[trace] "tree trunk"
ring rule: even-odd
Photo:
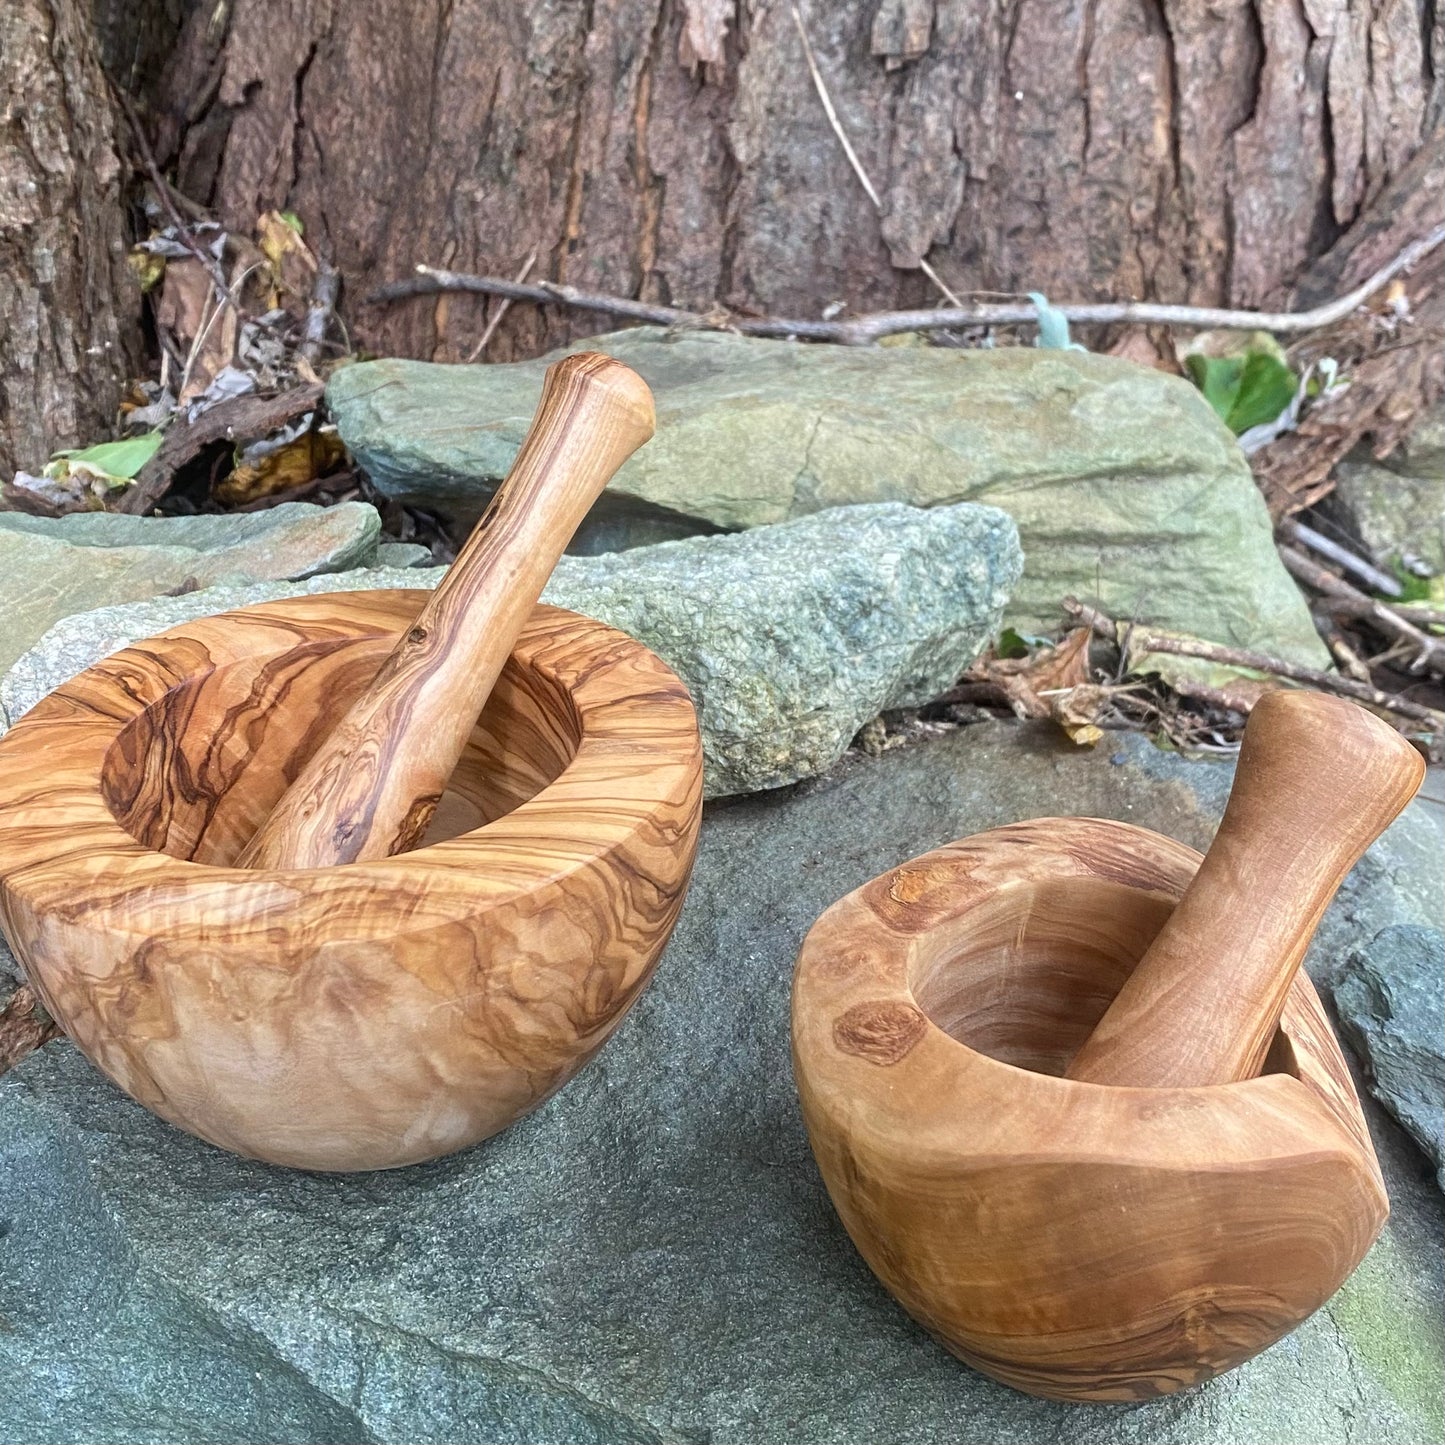
[[[80,445],[111,436],[122,384],[134,371],[139,354],[139,295],[126,262],[125,216],[112,106],[83,0],[5,0],[0,7],[0,476],[21,467],[36,470],[57,447]]]
[[[416,263],[510,275],[537,246],[536,276],[682,305],[812,315],[835,300],[857,309],[928,303],[937,293],[917,268],[926,257],[956,291],[1038,289],[1068,299],[1139,297],[1248,305],[1276,300],[1410,158],[1439,95],[1430,55],[1433,6],[1394,0],[800,0],[804,22],[843,124],[883,200],[875,214],[824,115],[787,0],[580,0],[543,7],[443,0],[223,0],[194,14],[168,77],[166,144],[179,159],[182,187],[243,227],[264,207],[294,208],[344,271],[360,339],[375,350],[447,358],[466,353],[483,325],[483,300],[429,297],[368,312],[358,302],[376,284],[408,274]],[[490,356],[534,353],[598,323],[521,305],[510,312]]]

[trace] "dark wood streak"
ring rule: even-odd
[[[859,1003],[838,1018],[833,1025],[834,1044],[840,1052],[857,1056],[882,1068],[899,1063],[921,1039],[929,1026],[925,1017],[914,1007],[891,1000]]]
[[[403,633],[371,682],[276,805],[236,861],[246,867],[321,867],[385,857],[413,845],[429,820],[417,801],[441,795],[519,631],[580,520],[621,464],[653,433],[652,395],[638,376],[619,362],[597,353],[579,353],[549,367],[537,413],[508,476],[440,586],[432,593],[415,624]]]

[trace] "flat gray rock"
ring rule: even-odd
[[[809,1151],[790,1076],[787,1015],[791,970],[803,933],[826,904],[879,872],[951,838],[1025,817],[1070,812],[1126,819],[1205,845],[1229,783],[1228,764],[1183,762],[1127,735],[1081,751],[1041,726],[989,723],[864,760],[853,753],[828,776],[780,793],[710,806],[688,902],[654,982],[597,1061],[544,1107],[495,1140],[445,1161],[384,1175],[322,1177],[242,1161],[175,1131],[120,1094],[64,1042],[48,1046],[0,1081],[0,1438],[19,1442],[342,1442],[689,1441],[735,1445],[959,1442],[963,1445],[1426,1445],[1441,1438],[1445,1348],[1440,1195],[1415,1148],[1381,1109],[1366,1101],[1394,1207],[1382,1238],[1340,1293],[1301,1329],[1240,1369],[1192,1393],[1135,1406],[1063,1406],[1025,1397],[962,1366],[901,1311],[857,1257],[829,1203]],[[1399,924],[1442,902],[1438,851],[1420,876],[1417,851],[1437,835],[1412,807],[1344,887],[1310,967],[1330,978],[1383,917]]]
[[[543,598],[606,621],[645,642],[683,677],[697,705],[704,742],[706,796],[758,791],[820,773],[836,761],[860,728],[884,709],[923,704],[948,689],[995,635],[1021,566],[1016,530],[1005,512],[966,504],[926,510],[889,503],[836,509],[731,536],[686,539],[599,557],[563,559]]]
[[[659,528],[753,528],[842,504],[896,500],[927,506],[977,500],[1001,507],[1018,522],[1027,564],[1007,617],[1030,632],[1057,628],[1063,596],[1097,599],[1113,614],[1323,667],[1330,663],[1300,594],[1277,558],[1266,508],[1233,437],[1188,382],[1111,357],[1028,348],[962,351],[940,348],[807,346],[704,332],[674,333],[640,327],[590,339],[573,349],[601,349],[631,364],[654,388],[658,434],[622,467],[580,539],[583,549],[604,550],[657,539]],[[379,488],[393,498],[474,516],[514,458],[537,400],[548,358],[517,364],[453,367],[390,359],[343,368],[331,380],[327,398],[344,440]]]
[[[430,549],[419,544],[398,542],[383,542],[376,548],[375,565],[379,567],[408,569],[435,566]]]
[[[307,503],[289,503],[255,513],[163,518],[136,517],[109,513],[80,513],[54,519],[0,511],[0,606],[6,623],[0,637],[0,671],[8,667],[58,619],[96,608],[156,597],[178,589],[206,588],[227,579],[298,579],[365,566],[376,554],[381,519],[371,505],[353,502],[326,508]]]
[[[1332,993],[1347,1037],[1367,1063],[1371,1091],[1385,1104],[1434,1162],[1441,1185],[1445,1189],[1445,935],[1438,928],[1397,923],[1380,931],[1368,943],[1354,951]]]
[[[1003,511],[968,503],[925,510],[892,502],[826,512],[733,536],[689,539],[590,558],[563,558],[543,599],[615,625],[653,648],[688,684],[700,713],[707,796],[758,791],[819,773],[837,760],[861,726],[885,709],[920,704],[949,688],[995,634],[1021,564],[1015,527]],[[300,586],[228,587],[75,617],[58,624],[0,683],[0,706],[12,721],[55,687],[110,652],[192,618],[299,592],[436,585],[442,569],[372,570],[313,579]]]

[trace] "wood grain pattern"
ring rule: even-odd
[[[648,387],[629,367],[599,353],[578,353],[548,367],[538,409],[511,471],[447,574],[370,682],[262,824],[236,861],[243,868],[316,868],[383,858],[411,848],[424,832],[515,640],[576,527],[623,461],[654,433],[653,403]]]
[[[236,869],[236,854],[426,603],[426,592],[375,592],[294,598],[188,624],[114,655],[50,695],[0,742],[0,911],[7,936],[47,1009],[109,1078],[164,1118],[220,1146],[280,1164],[332,1170],[395,1167],[460,1149],[500,1130],[558,1089],[603,1044],[648,980],[682,903],[700,819],[701,751],[688,691],[652,653],[616,630],[549,606],[534,609],[419,849],[401,856],[322,871]]]
[[[1068,1077],[1097,1083],[1151,1087],[1207,1085],[1253,1078],[1262,1068],[1291,984],[1324,912],[1351,868],[1412,798],[1426,775],[1422,757],[1390,725],[1348,700],[1305,692],[1268,693],[1250,715],[1228,804],[1216,836],[1183,898],[1068,1069]]]
[[[795,971],[792,1018],[794,1071],[813,1149],[839,1216],[871,1269],[912,1315],[966,1362],[1019,1389],[1063,1400],[1141,1400],[1197,1384],[1259,1352],[1321,1306],[1366,1253],[1386,1218],[1389,1205],[1349,1074],[1308,977],[1295,975],[1262,1077],[1215,1087],[1152,1089],[1097,1086],[1061,1075],[1172,912],[1201,861],[1194,850],[1129,825],[1085,819],[1045,819],[983,833],[910,861],[834,904],[808,934]]]

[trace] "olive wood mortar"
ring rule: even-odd
[[[917,1320],[967,1363],[1020,1390],[1061,1400],[1138,1401],[1202,1382],[1266,1348],[1323,1304],[1364,1256],[1388,1215],[1387,1197],[1349,1073],[1307,975],[1294,975],[1262,1075],[1239,1083],[1177,1088],[1114,1087],[1060,1077],[1164,924],[1202,861],[1196,851],[1130,824],[1056,817],[988,831],[907,862],[833,905],[811,930],[798,963],[793,990],[793,1059],[803,1113],[819,1168],[844,1226],[874,1273]]]
[[[648,980],[682,903],[700,816],[701,754],[693,707],[683,683],[645,647],[607,626],[546,605],[532,610],[417,849],[395,856],[321,869],[235,866],[242,850],[431,600],[426,592],[378,591],[293,598],[189,623],[109,657],[45,698],[0,741],[0,907],[6,933],[44,1004],[88,1057],[119,1086],[170,1122],[224,1148],[279,1164],[332,1171],[397,1167],[465,1147],[499,1131],[559,1088],[605,1041]]]

